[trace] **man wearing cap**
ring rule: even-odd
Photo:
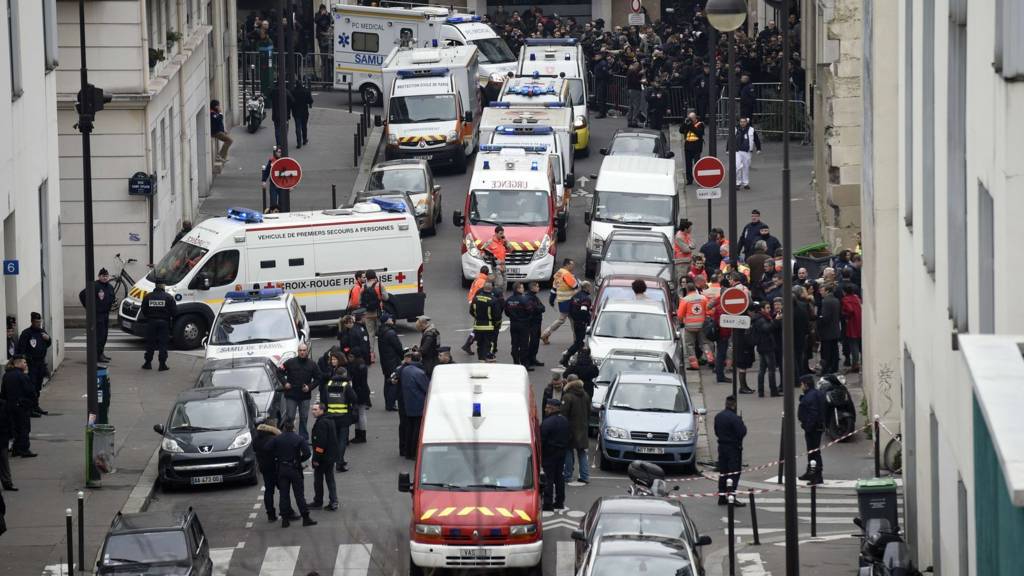
[[[383,313],[380,318],[381,328],[378,334],[378,350],[384,381],[383,392],[386,411],[397,411],[397,402],[398,386],[391,382],[391,376],[402,362],[403,345],[394,326],[394,319],[389,313]]]
[[[30,326],[23,331],[19,337],[18,352],[26,357],[29,378],[35,389],[35,397],[32,416],[37,417],[49,413],[41,408],[39,402],[43,381],[47,373],[46,352],[51,344],[51,338],[43,327],[42,316],[37,312],[31,312],[30,318],[31,322]]]
[[[542,467],[545,477],[545,483],[543,487],[543,510],[547,511],[564,508],[565,490],[564,467],[571,434],[569,421],[561,413],[562,403],[560,399],[550,398],[545,401],[544,416],[540,429],[540,435],[542,455]]]
[[[440,342],[440,334],[429,316],[421,315],[416,322],[416,327],[422,334],[418,350],[421,356],[423,367],[428,377],[431,375],[434,367],[438,362],[438,358]]]
[[[738,240],[740,251],[746,259],[752,255],[755,248],[754,244],[759,238],[761,229],[768,226],[761,221],[761,212],[757,209],[753,209],[751,213],[751,221],[745,225],[741,232]],[[767,252],[770,254],[774,252]]]
[[[16,354],[7,365],[0,387],[0,394],[7,404],[11,419],[13,443],[11,452],[12,456],[33,457],[38,456],[30,450],[31,417],[37,401],[36,392],[33,384],[27,374],[27,366],[25,357],[21,354]]]
[[[165,291],[165,286],[163,282],[157,281],[154,290],[143,298],[140,316],[146,319],[146,348],[142,368],[148,370],[152,368],[151,364],[155,349],[159,351],[159,371],[165,371],[169,369],[166,363],[168,355],[167,350],[171,323],[176,311],[176,303],[174,298]]]
[[[718,504],[723,505],[727,504],[727,492],[726,479],[732,479],[732,494],[738,490],[739,474],[742,464],[742,446],[747,430],[742,418],[736,413],[736,398],[731,395],[726,398],[724,410],[716,414],[714,421],[714,432],[718,441],[719,475],[718,491],[719,495]],[[743,507],[744,503],[737,500],[734,504],[738,507]]]
[[[101,362],[110,362],[110,358],[103,354],[108,335],[109,314],[114,304],[115,296],[113,288],[109,283],[110,277],[107,268],[101,268],[95,283],[95,309],[97,360]],[[83,307],[87,307],[87,288],[79,292],[79,299]]]

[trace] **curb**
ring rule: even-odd
[[[669,138],[669,149],[675,152],[674,160],[676,169],[676,178],[680,207],[680,218],[689,217],[688,212],[685,179],[685,153],[683,149],[682,137],[673,124],[668,124]]]
[[[347,200],[347,205],[354,205],[357,193],[364,189],[368,181],[370,172],[377,159],[380,154],[380,150],[383,143],[383,137],[384,131],[383,127],[372,126],[366,140],[358,169],[358,173],[353,185],[350,195]],[[373,153],[366,153],[371,150]]]
[[[159,454],[159,444],[152,455],[125,503],[119,511],[123,514],[132,514],[142,512],[146,510],[153,494],[158,476]]]

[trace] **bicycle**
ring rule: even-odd
[[[122,259],[120,253],[116,253],[115,257],[121,267],[120,270],[112,282],[114,294],[114,300],[111,310],[117,310],[122,300],[127,298],[129,290],[133,287],[136,281],[126,269],[127,266],[137,262],[135,258]]]
[[[882,452],[881,464],[883,468],[894,474],[900,474],[902,471],[902,434],[895,434],[886,444]]]

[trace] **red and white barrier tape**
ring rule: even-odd
[[[879,426],[893,439],[902,446],[902,440],[900,435],[894,433],[880,420],[878,420]]]

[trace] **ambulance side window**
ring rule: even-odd
[[[400,28],[400,45],[404,47],[412,46],[413,41],[415,40],[413,30],[410,28]]]
[[[211,288],[221,286],[227,285],[235,281],[237,275],[239,263],[239,251],[235,250],[227,250],[218,253],[211,257],[196,276],[196,281],[204,277],[209,278]],[[197,284],[194,280],[193,287],[199,288],[202,284]]]
[[[378,34],[361,32],[352,32],[352,48],[356,51],[377,53],[379,50],[379,38]]]

